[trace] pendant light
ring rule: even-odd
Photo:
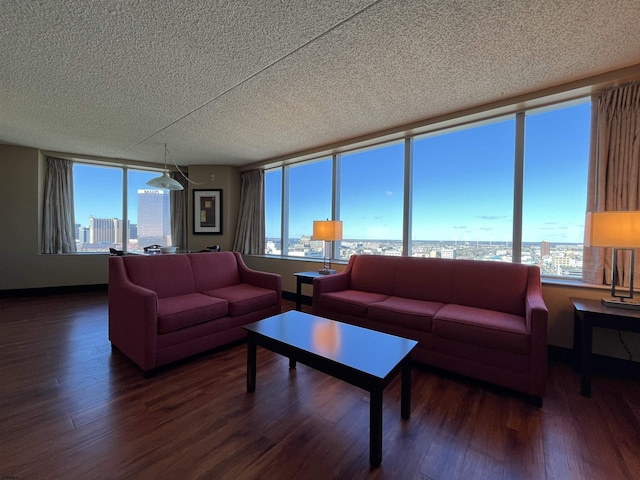
[[[158,177],[153,178],[146,182],[146,185],[156,188],[171,190],[183,190],[184,188],[179,182],[169,176],[169,172],[167,168],[167,147],[165,142],[164,147],[164,152],[165,168],[162,175]]]

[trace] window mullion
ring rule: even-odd
[[[522,255],[522,247],[523,195],[524,171],[524,151],[525,129],[525,115],[523,111],[516,115],[515,138],[514,167],[514,185],[513,216],[512,255],[512,263],[521,263]]]
[[[412,239],[412,197],[413,189],[412,176],[413,154],[413,138],[411,137],[405,139],[404,177],[404,197],[403,220],[403,237],[402,256],[412,256],[412,247],[411,243]]]

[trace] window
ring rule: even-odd
[[[281,230],[282,226],[282,168],[265,171],[265,204],[266,208],[265,215],[265,232],[266,236],[265,247],[265,254],[272,255],[280,255],[282,252]]]
[[[522,254],[522,263],[540,265],[543,275],[553,275],[581,277],[584,225],[586,206],[591,106],[589,101],[567,107],[533,111],[526,117],[525,132]]]
[[[333,255],[344,261],[355,253],[420,256],[518,262],[539,265],[544,275],[581,276],[582,246],[586,200],[591,108],[588,98],[553,106],[409,138],[405,141],[335,155],[331,158],[297,164],[270,171],[267,175],[267,243],[276,244],[278,230],[290,241],[281,248],[281,255],[321,257],[321,244],[317,248],[309,240],[314,219],[335,218],[343,221],[343,242]],[[524,131],[524,142],[516,142],[517,130]],[[409,145],[409,158],[405,159],[405,145]]]
[[[73,169],[74,193],[74,204],[76,228],[76,243],[78,252],[108,252],[110,248],[122,249],[123,242],[122,229],[123,196],[122,194],[123,172],[121,168],[99,166],[75,163]]]
[[[396,142],[389,145],[358,151],[340,156],[339,193],[339,219],[343,221],[343,240],[340,246],[340,259],[347,259],[353,254],[375,254],[402,255],[404,180],[404,142]]]
[[[142,252],[144,247],[155,244],[168,246],[172,245],[170,217],[170,195],[168,190],[155,189],[146,185],[146,181],[158,176],[159,173],[134,170],[128,170],[127,195],[127,217],[129,225],[127,239],[127,251]]]
[[[419,138],[414,141],[413,168],[412,177],[413,187],[411,256],[511,261],[511,247],[513,223],[515,119],[512,117],[495,122]]]
[[[151,178],[158,176],[157,172],[142,171],[119,167],[103,166],[79,163],[74,163],[73,171],[74,181],[74,209],[76,225],[76,243],[78,252],[109,252],[110,248],[128,251],[142,251],[144,246],[152,244],[171,245],[170,208],[169,191],[150,188],[144,183]],[[127,191],[124,195],[124,178],[127,178]]]
[[[323,241],[312,241],[313,221],[331,218],[332,176],[332,161],[329,157],[318,161],[306,162],[285,168],[285,174],[288,178],[288,207],[287,242],[286,249],[283,254],[290,256],[323,258]]]

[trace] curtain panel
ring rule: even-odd
[[[69,160],[53,158],[47,158],[47,169],[44,194],[42,240],[42,253],[49,254],[72,253],[76,252],[74,203],[73,180],[73,162]]]
[[[588,179],[587,212],[640,210],[640,82],[635,82],[602,91],[592,97],[591,141]],[[585,247],[583,258],[583,281],[596,284],[610,284],[612,276],[612,249],[606,248]],[[631,275],[629,268],[629,260],[630,252],[624,250],[624,255],[619,255],[617,267],[621,285],[628,286]],[[636,263],[636,277],[640,272],[640,263]]]
[[[259,255],[264,254],[265,246],[265,222],[264,173],[261,169],[244,173],[242,177],[240,206],[233,250],[246,254]]]
[[[171,177],[177,181],[183,186],[183,190],[170,190],[171,235],[172,241],[172,245],[177,247],[178,251],[187,251],[187,201],[188,181],[182,174],[171,173]]]

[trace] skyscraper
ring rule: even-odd
[[[165,245],[171,245],[170,208],[169,210],[170,199],[168,190],[150,189],[140,189],[137,191],[138,199],[138,215],[137,224],[138,246],[143,247],[154,244]]]
[[[94,244],[114,244],[121,243],[122,235],[122,220],[115,218],[96,218],[90,215],[89,222],[89,243]]]

